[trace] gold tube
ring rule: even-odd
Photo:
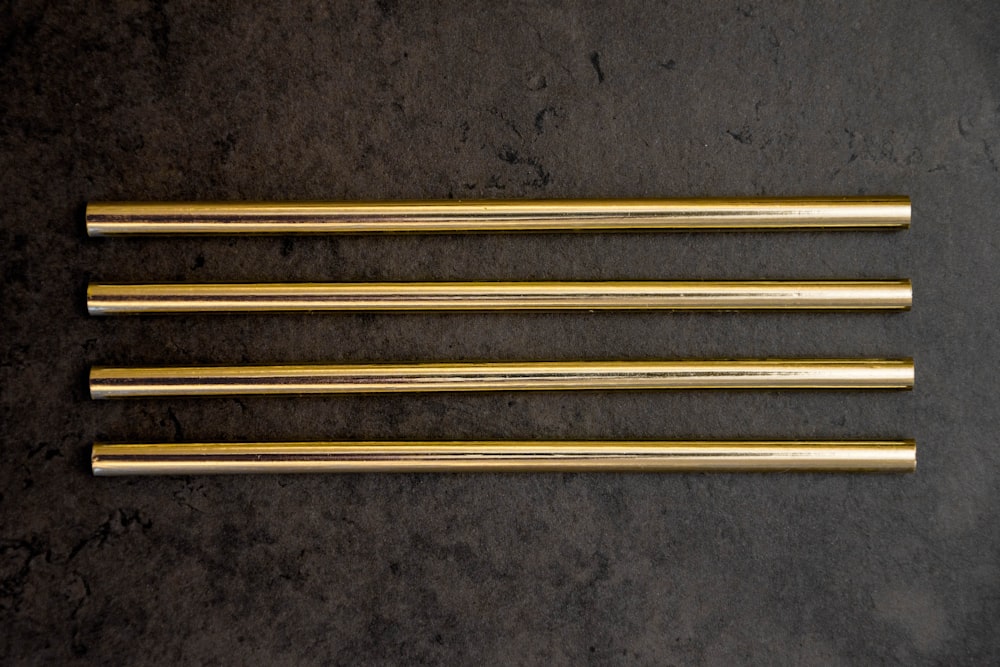
[[[682,472],[912,472],[916,466],[916,448],[913,440],[885,441],[554,441],[390,442],[337,442],[93,444],[91,461],[94,476],[262,473],[378,472],[560,472],[583,471]]]
[[[659,389],[910,389],[914,381],[913,360],[828,359],[822,360],[659,361],[597,362],[447,363],[135,368],[92,368],[90,375],[90,392],[93,399],[180,396],[465,391]]]
[[[533,200],[369,202],[97,202],[87,205],[86,222],[89,236],[168,234],[315,234],[397,232],[477,232],[767,229],[906,228],[910,221],[909,197],[878,197],[663,199],[629,200]]]
[[[91,315],[198,312],[330,311],[414,311],[507,310],[714,309],[907,309],[911,306],[912,290],[908,280],[882,281],[747,281],[645,282],[343,283],[209,284],[90,284],[87,293],[87,307]]]

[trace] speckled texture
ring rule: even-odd
[[[352,3],[122,2],[58,3],[13,0],[0,7],[0,126],[3,292],[0,422],[0,653],[5,664],[360,664],[983,664],[998,660],[1000,589],[997,409],[1000,113],[1000,9],[992,2],[764,3]],[[86,239],[81,205],[96,199],[345,199],[846,194],[901,193],[914,197],[914,228],[905,233],[661,234],[116,240]],[[86,459],[93,439],[548,438],[767,437],[917,437],[920,467],[913,476],[618,475],[439,475],[93,479]],[[656,392],[508,394],[93,402],[86,397],[88,365],[347,360],[666,358],[692,356],[909,356],[917,358],[917,389],[911,393]],[[681,278],[913,277],[916,308],[909,314],[571,314],[175,316],[99,319],[85,316],[86,280],[654,279]]]

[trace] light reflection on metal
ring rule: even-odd
[[[264,394],[309,394],[457,391],[548,390],[755,389],[910,389],[914,381],[913,360],[851,359],[768,359],[764,360],[709,361],[535,362],[505,363],[484,362],[450,363],[366,364],[136,368],[92,368],[90,376],[90,392],[94,399],[116,398]]]
[[[346,202],[95,202],[87,206],[86,223],[89,236],[225,234],[319,234],[393,232],[433,233],[440,232],[614,231],[655,230],[776,230],[813,229],[908,228],[911,208],[909,197],[868,197],[756,198],[601,200],[531,200]]]
[[[94,444],[92,452],[92,471],[98,476],[261,473],[384,472],[559,472],[584,471],[681,472],[911,472],[916,466],[916,449],[913,440],[889,441],[508,441],[436,442],[355,442]]]
[[[429,311],[514,310],[679,310],[794,309],[835,310],[908,309],[912,302],[912,290],[909,280],[876,281],[747,281],[593,282],[339,283],[173,284],[90,284],[87,295],[88,311],[94,315],[197,312],[334,311]]]

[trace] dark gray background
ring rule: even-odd
[[[996,3],[586,3],[345,3],[133,2],[51,3],[13,0],[0,9],[0,122],[3,285],[0,652],[10,663],[426,663],[981,664],[997,660],[1000,572],[996,383],[1000,176],[1000,12]],[[81,207],[88,200],[502,198],[858,194],[911,194],[915,204],[909,232],[655,234],[108,240],[86,238]],[[87,465],[92,440],[535,438],[916,437],[920,453],[916,475],[434,475],[93,479]],[[621,359],[782,356],[915,356],[915,392],[685,392],[559,393],[90,402],[84,381],[90,364],[489,359]],[[916,308],[908,314],[609,313],[86,317],[83,296],[87,280],[192,280],[670,279],[912,277]]]

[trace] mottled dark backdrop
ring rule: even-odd
[[[994,2],[742,3],[214,2],[183,1],[59,3],[13,0],[0,4],[0,118],[3,291],[0,504],[0,653],[6,663],[206,664],[295,663],[983,664],[998,659],[1000,596],[997,403],[1000,158],[1000,11]],[[909,193],[914,200],[913,230],[904,233],[662,234],[115,240],[87,239],[81,205],[96,199],[288,199],[505,198],[844,194]],[[917,437],[920,469],[914,476],[563,474],[93,479],[87,466],[92,440],[392,438],[661,438],[682,437]],[[623,392],[90,402],[84,381],[90,364],[375,360],[654,358],[768,356],[915,356],[918,386],[913,393]],[[916,308],[908,314],[351,314],[88,319],[82,298],[87,280],[682,279],[912,277]]]

